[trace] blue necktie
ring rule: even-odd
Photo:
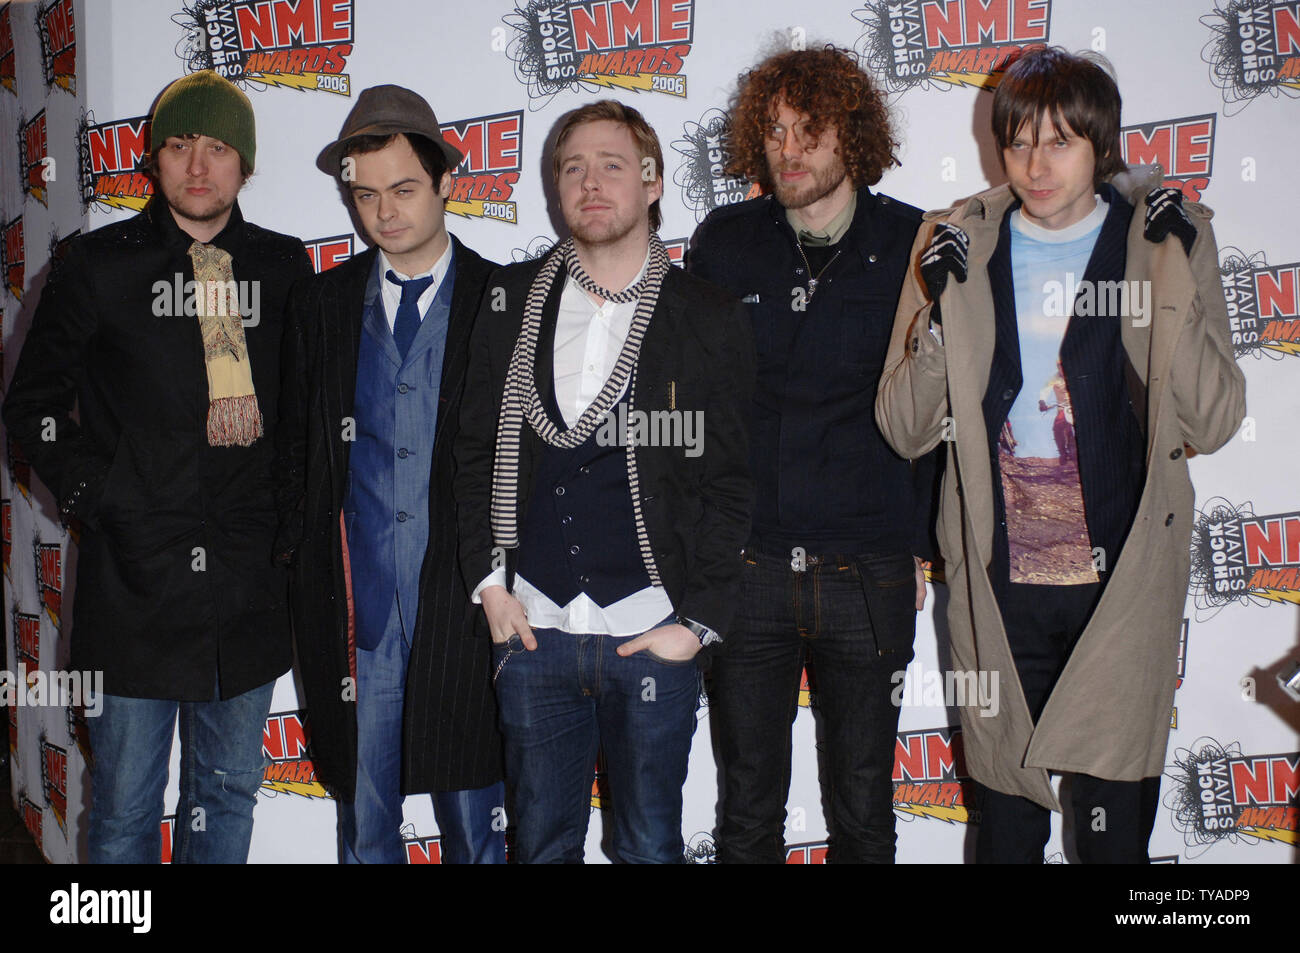
[[[386,272],[386,280],[401,286],[401,297],[393,327],[393,334],[400,356],[404,360],[417,333],[421,323],[418,302],[421,295],[433,282],[433,277],[429,276],[403,281],[391,269]]]

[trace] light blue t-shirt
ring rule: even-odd
[[[1082,220],[1061,230],[1048,230],[1025,220],[1018,209],[1010,221],[1011,256],[1023,383],[999,440],[999,458],[1007,516],[1011,582],[1060,585],[1096,582],[1079,478],[1073,414],[1068,387],[1058,359],[1072,309],[1074,291],[1082,281],[1109,207],[1098,196],[1096,209]]]

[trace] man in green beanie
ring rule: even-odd
[[[50,273],[3,407],[4,421],[59,504],[61,518],[82,523],[72,637],[72,664],[80,670],[103,671],[102,714],[88,720],[93,754],[89,847],[91,862],[156,863],[174,724],[179,712],[182,755],[172,859],[181,863],[241,863],[247,859],[256,793],[262,779],[262,737],[275,679],[291,665],[284,571],[270,561],[275,526],[270,437],[278,416],[279,352],[284,308],[292,282],[312,271],[303,243],[244,221],[236,198],[255,166],[255,123],[250,100],[228,80],[206,70],[175,81],[159,97],[152,118],[149,164],[157,193],[141,214],[74,239]]]

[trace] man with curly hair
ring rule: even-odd
[[[893,862],[895,839],[891,776],[899,710],[890,701],[895,677],[911,660],[916,612],[923,603],[926,583],[913,554],[924,552],[929,496],[921,487],[932,462],[916,467],[889,449],[872,418],[873,397],[920,212],[869,189],[893,163],[898,142],[881,93],[849,52],[829,48],[774,54],[742,78],[728,118],[729,172],[758,180],[765,196],[714,211],[694,234],[689,266],[693,272],[730,290],[746,303],[757,344],[758,381],[751,413],[751,458],[758,488],[752,534],[745,548],[741,596],[733,632],[713,662],[710,710],[721,777],[720,862],[784,862],[784,811],[791,773],[791,731],[806,660],[824,728],[830,862]]]
[[[1230,439],[1244,414],[1244,380],[1233,354],[1209,211],[1162,184],[1159,168],[1127,169],[1120,145],[1121,96],[1112,77],[1091,57],[1040,47],[1009,65],[992,101],[992,132],[1009,182],[928,216],[915,245],[917,263],[904,290],[879,391],[877,417],[892,447],[916,455],[950,439],[938,530],[950,591],[948,618],[954,669],[987,673],[1002,695],[995,711],[960,707],[967,769],[978,784],[977,862],[1042,863],[1052,810],[1061,810],[1048,771],[1069,773],[1074,841],[1082,862],[1144,863],[1157,808],[1176,679],[1175,659],[1187,587],[1194,498],[1186,457],[1216,450]]]

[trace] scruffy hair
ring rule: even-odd
[[[640,160],[650,156],[654,162],[656,177],[662,181],[664,174],[664,162],[661,146],[656,133],[638,110],[614,100],[605,99],[596,101],[575,109],[563,117],[556,137],[552,158],[554,181],[559,182],[564,143],[578,125],[607,119],[628,128],[636,145]],[[649,208],[649,223],[652,231],[657,231],[661,224],[660,202],[658,198]]]
[[[1009,64],[995,92],[992,107],[992,129],[1005,172],[1003,152],[1024,126],[1032,136],[1032,144],[1037,146],[1039,125],[1047,114],[1058,134],[1063,125],[1092,144],[1095,159],[1094,186],[1126,169],[1120,139],[1121,98],[1115,81],[1095,58],[1070,53],[1061,47],[1037,47],[1022,53]]]
[[[741,77],[727,120],[728,173],[756,180],[765,192],[773,190],[764,143],[779,100],[796,112],[809,115],[808,133],[815,136],[834,128],[839,140],[838,152],[853,187],[877,184],[886,169],[899,163],[895,153],[899,145],[883,94],[850,51],[828,45],[821,50],[790,51],[774,54]]]

